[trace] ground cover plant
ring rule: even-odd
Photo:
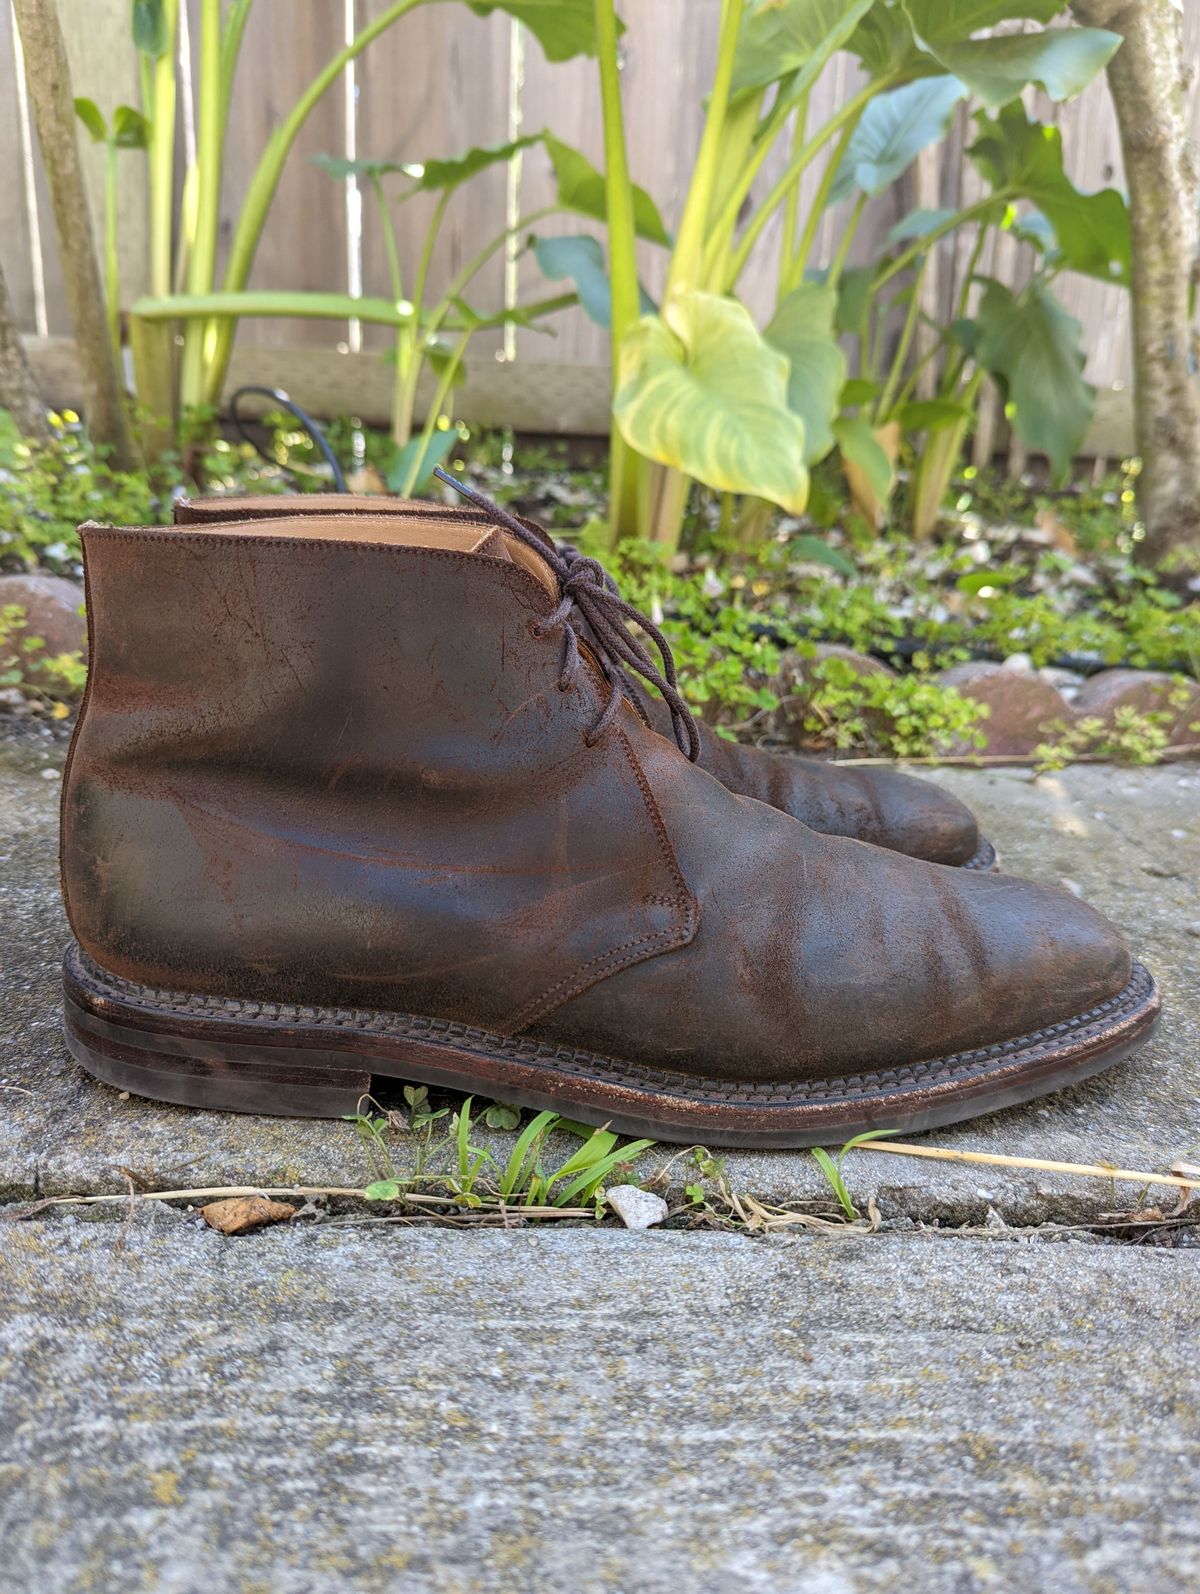
[[[692,705],[723,735],[786,748],[848,756],[969,757],[982,747],[986,726],[980,704],[939,680],[939,671],[960,661],[1024,655],[1032,669],[1061,667],[1078,677],[1121,664],[1200,680],[1200,603],[1166,571],[1158,573],[1137,562],[1138,532],[1133,462],[1101,482],[1067,492],[1012,483],[968,468],[951,485],[938,535],[916,542],[900,531],[873,534],[854,507],[840,472],[828,463],[817,474],[805,516],[780,517],[745,547],[719,495],[697,493],[685,521],[683,544],[669,564],[653,544],[628,540],[606,555],[606,477],[600,467],[568,464],[564,451],[529,445],[503,434],[462,435],[450,430],[450,463],[498,499],[606,559],[630,600],[662,621]],[[0,531],[0,569],[79,573],[77,524],[89,518],[130,524],[169,523],[172,497],[189,486],[179,456],[167,456],[164,481],[152,489],[143,473],[114,470],[73,418],[55,417],[51,440],[43,446],[0,432],[0,483],[7,503]],[[245,442],[215,437],[205,452],[205,472],[216,491],[263,492],[328,488],[328,474],[310,437],[288,416],[278,416],[259,453]],[[1102,724],[1087,719],[1049,729],[1038,760],[1049,768],[1083,755],[1149,763],[1163,755],[1182,700]],[[0,672],[9,691],[23,678],[28,699],[42,714],[64,715],[83,686],[79,657],[45,658],[9,613],[0,627]],[[342,458],[358,455],[377,480],[395,456],[392,440],[343,420],[330,428],[331,444]],[[879,660],[898,673],[863,674],[824,646],[832,643]],[[901,480],[898,501],[912,488]]]

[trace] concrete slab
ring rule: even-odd
[[[1200,1526],[1193,1487],[1200,1456],[1200,1392],[1195,1349],[1200,1277],[1193,1255],[1112,1246],[897,1238],[778,1241],[601,1230],[515,1233],[295,1226],[228,1241],[185,1214],[139,1219],[118,1252],[119,1223],[59,1219],[6,1226],[0,1261],[0,1591],[74,1594],[140,1588],[183,1594],[344,1594],[344,1590],[485,1594],[517,1588],[660,1594],[847,1594],[901,1588],[935,1594],[1036,1588],[1051,1594],[1126,1594],[1200,1587]]]
[[[1114,918],[1161,981],[1166,1014],[1158,1038],[1129,1064],[1055,1097],[928,1136],[929,1143],[976,1150],[1160,1170],[1177,1157],[1200,1157],[1200,773],[1194,763],[1141,771],[1084,765],[1035,782],[1022,770],[932,772],[975,808],[1011,872],[1068,884]],[[56,887],[56,804],[63,745],[25,733],[0,745],[0,867],[3,871],[4,1019],[0,1055],[0,1196],[122,1189],[121,1165],[160,1188],[232,1183],[360,1185],[367,1176],[356,1138],[345,1125],[187,1111],[125,1099],[92,1081],[68,1059],[57,1029],[58,960],[66,935]],[[863,1197],[875,1192],[886,1215],[960,1222],[982,1219],[989,1205],[1013,1222],[1086,1219],[1122,1200],[1110,1186],[1051,1175],[925,1163],[863,1151],[849,1165],[851,1186]],[[806,1154],[731,1153],[727,1164],[735,1186],[771,1200],[823,1193],[823,1181]],[[502,1136],[493,1142],[504,1155],[512,1140]]]

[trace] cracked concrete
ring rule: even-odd
[[[1038,1589],[1050,1594],[1129,1594],[1200,1587],[1200,1527],[1193,1494],[1200,1433],[1195,1347],[1200,1279],[1194,1255],[1109,1246],[899,1238],[751,1241],[733,1236],[599,1230],[509,1233],[295,1225],[229,1241],[191,1215],[144,1212],[117,1250],[120,1224],[38,1220],[5,1229],[0,1277],[0,1589],[6,1594],[110,1594],[114,1589],[270,1594],[488,1594],[520,1588],[632,1594],[838,1594],[918,1588],[925,1594]]]

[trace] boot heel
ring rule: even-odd
[[[88,989],[87,973],[69,951],[64,970],[64,1030],[68,1051],[90,1074],[119,1090],[187,1107],[298,1117],[337,1117],[355,1112],[362,1096],[370,1092],[372,1077],[360,1060],[309,1047],[233,1038],[237,1026],[227,1025],[225,1035],[209,1022],[201,1033],[178,1014],[120,1001],[111,989]]]

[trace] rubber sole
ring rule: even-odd
[[[353,1112],[376,1076],[396,1078],[547,1110],[632,1135],[713,1146],[782,1147],[833,1144],[870,1129],[926,1130],[1029,1100],[1108,1068],[1150,1037],[1161,1005],[1153,978],[1139,963],[1126,990],[1088,1012],[1031,1034],[961,1054],[838,1079],[752,1082],[660,1070],[519,1037],[506,1037],[452,1022],[397,1013],[255,1002],[152,989],[108,975],[72,942],[64,959],[65,1032],[70,1052],[92,1075],[121,1090],[190,1107],[304,1117],[334,1117]]]

